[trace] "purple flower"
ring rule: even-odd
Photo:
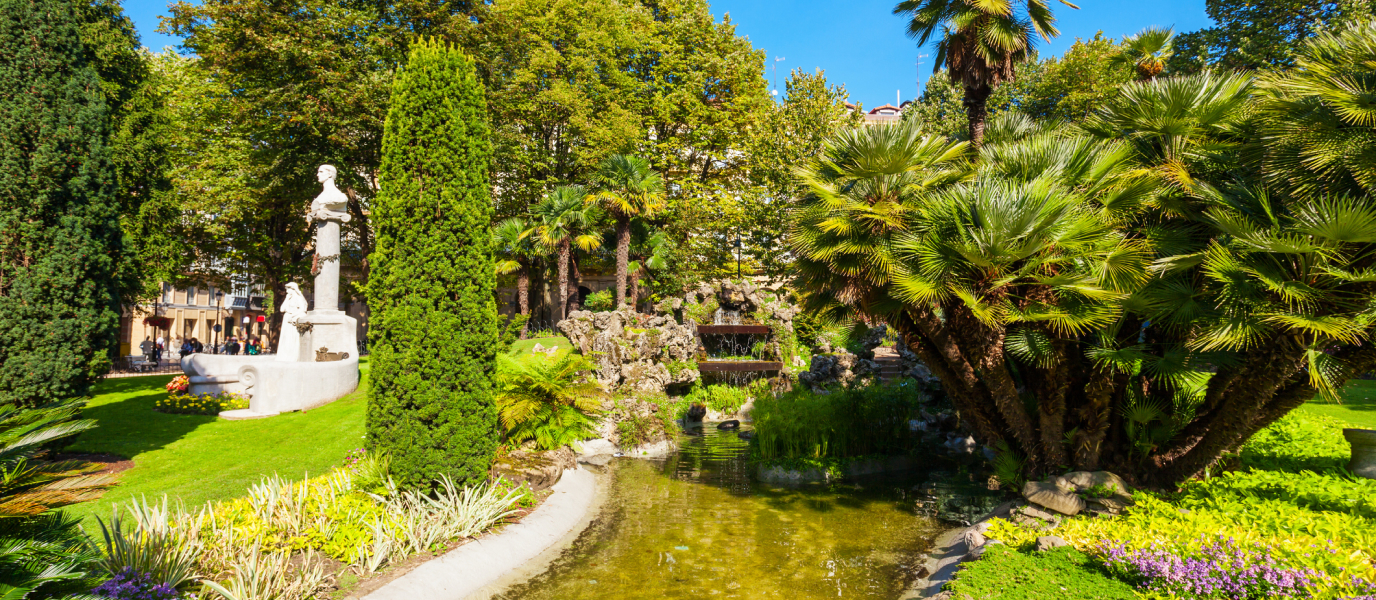
[[[175,600],[180,597],[178,591],[165,583],[155,583],[150,575],[136,572],[132,567],[126,567],[112,578],[102,583],[90,592],[94,595],[117,600]]]
[[[1311,568],[1288,568],[1278,564],[1269,547],[1255,543],[1252,548],[1241,548],[1232,538],[1221,538],[1204,544],[1198,551],[1185,556],[1154,546],[1148,549],[1130,550],[1124,545],[1107,542],[1099,548],[1107,568],[1143,589],[1185,596],[1241,598],[1293,598],[1310,597],[1309,591],[1328,578],[1327,574]]]

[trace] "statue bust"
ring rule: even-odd
[[[348,222],[351,218],[347,211],[347,196],[336,187],[335,180],[338,172],[335,167],[327,164],[319,167],[317,173],[318,181],[324,185],[322,191],[312,202],[307,218],[309,222],[330,220]]]

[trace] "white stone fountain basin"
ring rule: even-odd
[[[351,356],[342,360],[325,362],[282,362],[272,355],[228,355],[192,354],[181,359],[182,370],[189,378],[189,393],[197,395],[231,391],[250,397],[249,408],[222,412],[219,416],[233,420],[270,417],[281,413],[309,409],[333,402],[355,391],[359,382],[358,357]]]

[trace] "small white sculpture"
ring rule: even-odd
[[[338,172],[334,166],[326,164],[319,167],[317,173],[318,181],[324,185],[322,191],[312,202],[307,218],[308,222],[335,220],[347,223],[351,218],[347,211],[347,196],[337,188],[335,181]]]
[[[284,317],[276,355],[277,361],[294,362],[299,360],[300,352],[300,332],[297,325],[307,313],[308,303],[296,283],[286,283],[287,295],[281,307]]]

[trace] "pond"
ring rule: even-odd
[[[609,464],[609,495],[600,515],[546,572],[508,590],[502,598],[528,600],[684,598],[825,598],[896,599],[914,580],[932,541],[946,526],[917,512],[915,490],[927,477],[921,472],[847,483],[789,488],[764,485],[749,478],[748,444],[733,431],[719,431],[710,426],[681,436],[680,451],[664,460],[619,459]]]

